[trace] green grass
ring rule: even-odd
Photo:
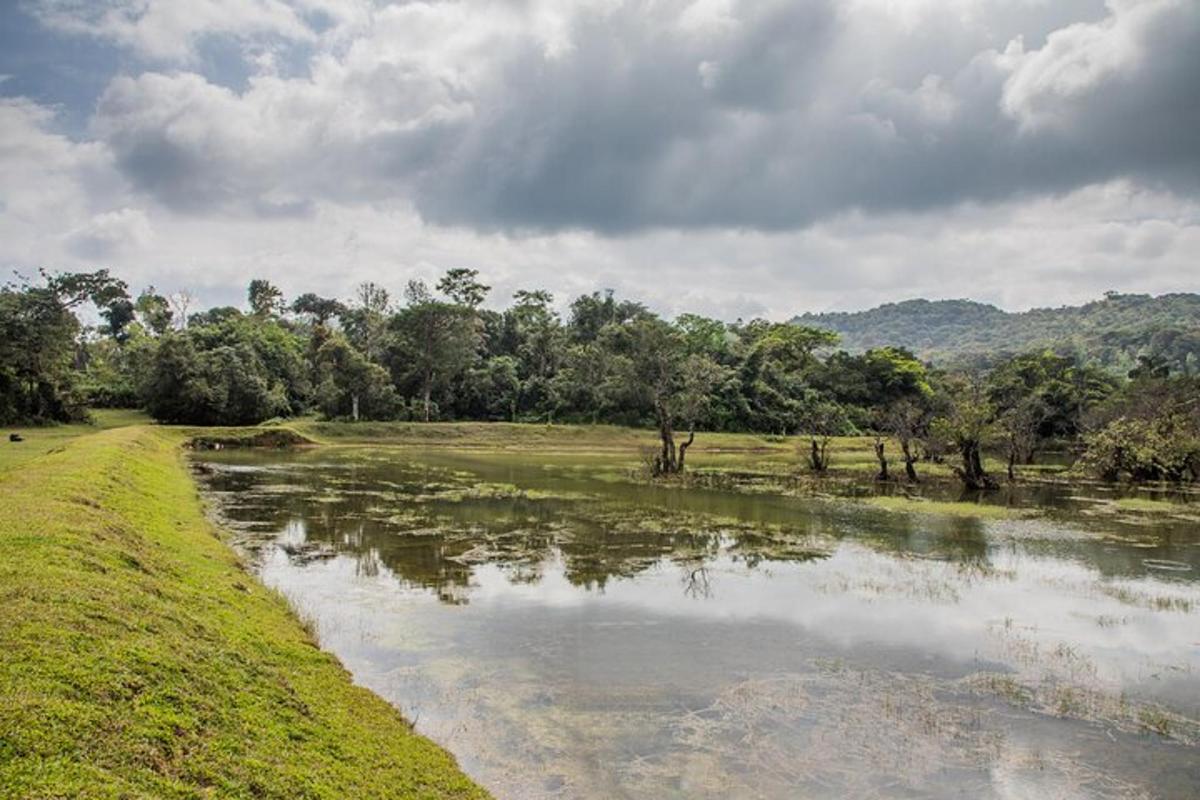
[[[1022,515],[1020,510],[998,505],[971,502],[935,501],[899,496],[881,496],[869,498],[864,502],[887,511],[996,519],[1014,518]]]
[[[92,423],[27,427],[10,427],[0,428],[0,472],[23,464],[62,446],[67,442],[80,436],[114,428],[149,423],[151,419],[141,411],[118,409],[100,409],[91,412]],[[18,433],[25,441],[9,442],[10,433]]]
[[[249,577],[206,520],[180,454],[181,433],[142,425],[82,435],[73,428],[39,430],[29,449],[58,449],[0,473],[0,798],[471,798],[487,796],[459,771],[449,754],[412,731],[396,709],[354,684],[334,658],[318,649],[283,599]]]
[[[1122,511],[1152,513],[1172,513],[1180,510],[1179,504],[1164,500],[1157,500],[1142,498],[1125,497],[1116,499],[1112,504],[1118,509]]]
[[[285,424],[308,438],[324,444],[366,444],[420,446],[450,446],[477,449],[537,449],[557,451],[589,451],[593,452],[624,451],[636,454],[640,448],[655,448],[658,443],[657,431],[608,425],[541,424],[490,422],[438,422],[424,423],[402,422],[323,422],[301,418]],[[752,434],[707,433],[697,433],[695,448],[691,452],[727,450],[751,452],[794,452],[794,439],[779,441],[779,437]],[[677,439],[687,438],[684,431]]]

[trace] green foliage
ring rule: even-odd
[[[1136,481],[1172,481],[1197,480],[1200,476],[1200,437],[1195,427],[1187,418],[1180,415],[1169,415],[1154,419],[1134,419],[1123,417],[1114,420],[1098,431],[1085,436],[1086,451],[1081,461],[1083,467],[1105,479],[1114,481],[1124,477]]]
[[[1154,377],[1155,372],[1147,372],[1145,376],[1125,386],[1094,411],[1089,421],[1094,429],[1084,436],[1085,451],[1081,463],[1084,468],[1107,480],[1127,478],[1137,481],[1194,481],[1200,479],[1200,377]]]
[[[1161,355],[1175,373],[1196,374],[1200,369],[1200,294],[1168,294],[1157,297],[1109,292],[1104,299],[1076,307],[1036,309],[1021,313],[1007,313],[993,306],[962,300],[931,301],[915,300],[886,304],[864,312],[805,314],[795,318],[797,322],[838,332],[846,349],[857,352],[888,345],[899,346],[946,366],[970,364],[988,366],[1001,358],[1029,351],[1049,349],[1063,355],[1076,355],[1082,362],[1122,376],[1136,366],[1138,355]]]
[[[268,317],[276,315],[284,309],[284,304],[282,292],[267,280],[261,279],[254,279],[248,285],[248,300],[252,315],[260,317]]]
[[[0,425],[26,422],[39,423],[80,419],[84,415],[76,369],[76,346],[81,327],[72,309],[89,300],[106,315],[114,337],[121,337],[130,320],[125,284],[111,277],[105,269],[91,273],[41,274],[44,285],[7,285],[0,289]]]
[[[437,285],[437,290],[449,298],[452,303],[474,309],[482,303],[490,290],[489,286],[484,285],[477,280],[478,270],[461,268],[449,269]]]
[[[312,292],[303,294],[296,298],[291,307],[293,313],[308,317],[314,325],[326,326],[331,319],[347,314],[348,308],[338,300],[319,296]]]
[[[138,319],[144,328],[150,333],[157,336],[161,336],[170,330],[174,321],[169,302],[166,298],[156,292],[153,286],[144,290],[138,297],[135,303],[135,308]]]
[[[301,340],[274,320],[243,316],[239,314],[208,325],[191,325],[187,331],[165,336],[158,343],[140,391],[147,411],[163,422],[209,425],[224,424],[254,424],[273,417],[296,413],[306,406],[311,393]]]
[[[327,419],[354,418],[368,420],[386,420],[395,418],[400,408],[400,400],[385,369],[370,362],[350,345],[343,335],[335,334],[323,343],[316,354],[317,373],[323,377],[316,391],[317,406]]]
[[[903,303],[858,315],[827,315],[807,321],[842,325],[848,350],[837,350],[839,334],[819,327],[756,319],[732,324],[690,313],[665,321],[641,304],[598,292],[577,297],[562,320],[548,291],[518,290],[504,311],[481,308],[489,290],[474,269],[449,270],[432,290],[420,281],[409,281],[403,307],[396,308],[386,287],[364,282],[348,304],[311,293],[301,294],[285,314],[279,290],[263,279],[250,282],[251,315],[225,306],[193,314],[178,332],[167,301],[150,286],[131,304],[122,283],[104,272],[45,277],[45,286],[5,287],[0,305],[0,420],[63,420],[82,414],[83,402],[95,406],[125,406],[137,397],[158,420],[194,424],[240,424],[316,411],[329,418],[372,420],[487,420],[608,423],[656,427],[666,447],[659,461],[671,464],[674,430],[749,431],[779,435],[806,433],[812,441],[865,431],[894,437],[909,480],[917,480],[916,464],[952,457],[969,486],[987,486],[982,450],[1003,450],[1011,477],[1049,442],[1073,441],[1122,417],[1150,420],[1155,394],[1193,364],[1191,334],[1139,327],[1132,338],[1164,351],[1127,353],[1131,383],[1082,351],[1050,347],[986,358],[986,367],[939,371],[906,346],[884,343],[855,352],[867,332],[854,326],[868,318],[902,338],[923,325],[934,339],[1009,320],[1061,320],[1112,347],[1124,334],[1103,325],[1186,323],[1194,309],[1191,294],[1157,298],[1117,295],[1083,308],[1010,315],[972,302]],[[100,310],[103,327],[83,330],[70,309],[90,299]],[[881,477],[886,476],[886,450],[875,450]]]

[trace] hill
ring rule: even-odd
[[[1080,306],[1035,309],[1016,313],[968,300],[907,300],[860,312],[808,313],[795,318],[796,323],[835,331],[842,336],[842,348],[855,352],[889,344],[902,346],[940,364],[984,363],[1007,354],[1045,348],[1073,354],[1116,371],[1125,371],[1135,364],[1139,355],[1162,356],[1175,371],[1200,372],[1200,294],[1181,293],[1156,296],[1109,292],[1103,299]]]

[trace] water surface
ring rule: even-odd
[[[267,583],[286,594],[358,680],[392,702],[499,798],[1198,797],[1200,782],[1200,525],[1188,519],[1096,513],[1097,501],[1063,490],[1009,501],[1053,506],[1032,518],[989,520],[888,512],[855,501],[658,487],[629,481],[625,463],[612,457],[425,452],[394,448],[334,448],[310,451],[205,453],[199,471],[214,506]]]

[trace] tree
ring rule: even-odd
[[[173,311],[176,323],[180,329],[186,329],[190,322],[189,310],[196,299],[189,289],[183,289],[172,294],[168,298]]]
[[[100,315],[106,323],[101,327],[102,332],[118,342],[124,342],[129,336],[128,327],[136,321],[136,310],[133,302],[126,297],[115,299],[100,310]]]
[[[327,326],[331,319],[344,315],[347,311],[347,307],[337,299],[325,298],[313,293],[309,292],[301,295],[294,300],[291,307],[291,311],[296,314],[308,317],[312,324],[319,326]]]
[[[799,420],[799,426],[806,433],[809,440],[809,461],[812,471],[819,474],[826,472],[830,464],[828,452],[828,443],[832,437],[846,432],[849,427],[849,421],[844,409],[836,403],[822,398],[814,392],[810,392],[803,403],[803,411]]]
[[[1200,378],[1187,376],[1157,377],[1149,371],[1128,384],[1096,410],[1092,420],[1092,430],[1083,437],[1085,448],[1080,466],[1107,480],[1126,478],[1136,481],[1164,480],[1177,482],[1200,479]]]
[[[1007,454],[1007,476],[1010,481],[1016,480],[1015,467],[1017,463],[1026,464],[1032,462],[1033,454],[1039,440],[1039,428],[1046,415],[1045,407],[1037,396],[1030,396],[1011,404],[998,416],[997,423],[1004,437]]]
[[[520,383],[519,393],[526,410],[552,417],[556,406],[553,394],[553,381],[563,361],[565,336],[557,314],[552,309],[553,297],[548,291],[516,291],[514,305],[504,314],[506,330]]]
[[[330,419],[343,418],[377,420],[394,419],[399,406],[399,400],[386,369],[369,361],[353,348],[342,334],[332,334],[321,346],[316,356],[316,363],[323,378],[316,391],[318,405],[323,414]]]
[[[596,340],[605,326],[612,324],[624,324],[639,318],[651,316],[643,304],[631,301],[616,301],[612,289],[603,293],[597,292],[579,297],[571,304],[568,328],[571,339],[576,342],[592,342]]]
[[[930,398],[913,396],[896,398],[879,412],[879,428],[893,435],[899,444],[904,462],[906,478],[913,483],[920,482],[915,467],[918,457],[916,450],[916,444],[928,435],[932,412]]]
[[[117,301],[128,299],[128,288],[124,281],[112,277],[106,268],[92,272],[66,273],[50,273],[45,270],[38,270],[46,284],[46,289],[54,295],[62,306],[69,309],[89,301],[98,308],[102,309]]]
[[[969,376],[954,376],[946,380],[943,390],[943,412],[934,420],[933,429],[935,435],[950,443],[961,457],[961,465],[953,469],[968,490],[995,489],[997,484],[984,469],[981,455],[984,442],[991,435],[994,409],[986,397],[981,382],[976,378]]]
[[[386,289],[378,284],[369,281],[359,284],[356,289],[354,303],[340,315],[342,326],[353,346],[365,355],[368,360],[380,364],[387,345],[386,339],[388,320],[391,310],[390,296]]]
[[[114,336],[122,335],[128,323],[124,313],[128,299],[126,285],[103,270],[87,273],[52,273],[40,270],[41,286],[24,281],[18,285],[10,284],[0,289],[0,421],[5,423],[67,421],[83,418],[85,413],[78,390],[77,353],[76,343],[81,327],[72,309],[88,301],[111,316]]]
[[[146,330],[156,336],[162,336],[172,328],[173,322],[173,316],[169,299],[157,293],[153,286],[148,286],[138,297],[134,305],[139,321]]]
[[[248,299],[252,315],[263,318],[275,316],[283,310],[284,304],[282,291],[265,279],[254,279],[248,285]]]
[[[452,303],[474,309],[481,305],[491,288],[477,281],[478,271],[473,269],[455,268],[447,271],[436,286],[437,290],[450,299]]]
[[[48,288],[27,286],[19,289],[8,287],[0,290],[0,424],[35,423],[76,419],[84,414],[75,392],[74,344],[79,328],[77,319]]]
[[[286,394],[282,386],[271,384],[268,376],[251,347],[244,343],[233,346],[224,345],[211,350],[199,350],[188,333],[165,336],[159,346],[143,389],[147,411],[158,420],[172,424],[227,425],[252,425],[277,415],[289,413]]]
[[[419,394],[424,422],[432,418],[432,399],[435,392],[449,385],[454,378],[464,372],[476,358],[481,342],[479,319],[472,308],[436,300],[421,282],[410,282],[407,292],[408,305],[392,318],[390,325],[394,338],[388,359],[394,377],[399,383],[412,385]]]
[[[703,355],[687,356],[684,338],[678,329],[657,318],[643,317],[626,324],[606,326],[605,331],[613,346],[624,358],[628,385],[640,401],[651,408],[659,433],[661,448],[653,463],[653,472],[657,475],[677,474],[683,471],[687,449],[695,440],[695,424],[703,409],[708,393],[720,375],[720,367]],[[677,446],[674,431],[680,424],[689,427],[688,439]]]

